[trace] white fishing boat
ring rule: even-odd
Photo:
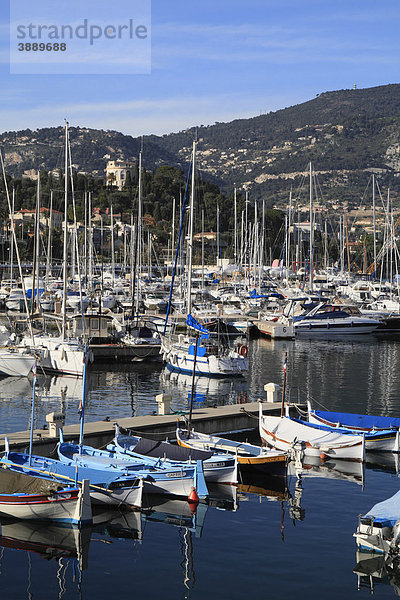
[[[84,480],[81,486],[47,486],[45,481],[30,477],[35,481],[42,484],[36,492],[28,492],[0,493],[0,514],[19,519],[49,520],[61,523],[78,524],[91,523],[92,517],[88,480]]]
[[[225,453],[236,456],[239,467],[241,471],[256,472],[261,472],[271,475],[279,475],[284,476],[286,472],[287,456],[284,452],[272,449],[268,450],[259,446],[206,434],[200,433],[190,428],[190,434],[188,429],[183,429],[178,427],[176,431],[176,437],[179,445],[185,448],[190,448],[199,451]]]
[[[259,407],[259,433],[263,442],[273,447],[290,453],[298,452],[303,456],[318,456],[324,458],[338,458],[348,460],[365,461],[365,443],[363,437],[347,434],[322,431],[296,421],[284,416],[279,417],[263,415],[261,401]]]

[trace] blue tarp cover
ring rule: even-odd
[[[204,357],[206,354],[206,348],[201,346],[198,346],[197,351],[197,357]],[[195,345],[190,345],[189,348],[189,355],[193,355],[194,357],[195,351]]]
[[[372,440],[376,438],[380,439],[381,437],[386,435],[390,438],[395,436],[395,432],[390,429],[379,431],[371,431],[363,432],[355,430],[348,429],[341,427],[332,427],[328,425],[311,423],[307,421],[293,418],[292,420],[296,421],[304,425],[317,429],[324,431],[335,432],[343,434],[356,435],[361,435],[365,434],[365,440]]]
[[[384,501],[378,503],[363,517],[374,517],[374,521],[378,521],[384,526],[388,526],[393,527],[396,522],[400,517],[400,490],[390,498]]]
[[[400,418],[394,417],[378,416],[357,414],[336,412],[316,410],[312,412],[317,416],[325,420],[338,423],[347,427],[360,427],[370,429],[377,428],[381,429],[400,428]]]

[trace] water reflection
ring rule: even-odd
[[[344,411],[388,415],[400,413],[399,397],[400,385],[400,346],[398,340],[381,340],[370,337],[355,341],[322,340],[269,341],[261,338],[250,342],[249,357],[249,372],[246,378],[195,378],[196,390],[195,403],[197,407],[252,402],[265,397],[264,385],[269,382],[282,383],[282,369],[285,352],[288,352],[287,383],[287,397],[295,401],[310,400],[314,406]],[[172,394],[172,411],[187,410],[192,384],[191,375],[169,373],[159,362],[93,366],[88,372],[86,420],[102,420],[108,416],[111,420],[154,413],[157,409],[156,396],[163,391]],[[48,376],[40,374],[38,378],[35,426],[42,427],[47,412],[63,410],[66,415],[66,424],[77,423],[78,410],[82,389],[82,380],[66,376]],[[0,382],[0,433],[22,430],[28,427],[32,389],[30,378],[2,378]]]
[[[384,554],[356,551],[356,564],[353,571],[357,576],[357,591],[366,588],[372,595],[375,591],[375,585],[382,584],[391,585],[396,596],[400,596],[400,566],[398,558],[394,559]]]
[[[247,381],[243,378],[217,378],[195,377],[195,386],[194,407],[234,404],[247,402]],[[160,373],[160,383],[163,389],[172,395],[172,407],[176,410],[182,410],[187,408],[190,401],[192,386],[192,376],[187,374],[170,372],[167,368]]]

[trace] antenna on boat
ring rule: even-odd
[[[285,352],[285,356],[283,366],[283,384],[282,397],[281,416],[282,418],[284,415],[284,408],[285,398],[286,384],[287,364],[287,352]]]
[[[32,369],[33,375],[33,381],[32,402],[31,413],[30,434],[29,457],[29,466],[31,466],[32,457],[33,443],[33,431],[34,417],[35,397],[35,393],[37,374],[37,367],[36,360]]]
[[[84,414],[85,408],[86,386],[86,381],[87,359],[87,344],[85,344],[84,357],[83,380],[82,392],[82,396],[79,408],[80,418],[80,423],[79,446],[79,454],[82,454],[83,437],[84,427]]]
[[[198,342],[199,336],[196,331],[195,338],[195,342],[194,355],[192,375],[192,381],[191,390],[190,403],[188,423],[187,432],[187,437],[190,438],[191,427],[192,419],[193,406],[195,391],[195,372],[197,355],[198,347]]]

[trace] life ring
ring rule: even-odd
[[[239,354],[244,357],[247,357],[248,351],[248,347],[245,345],[241,345],[239,349]]]

